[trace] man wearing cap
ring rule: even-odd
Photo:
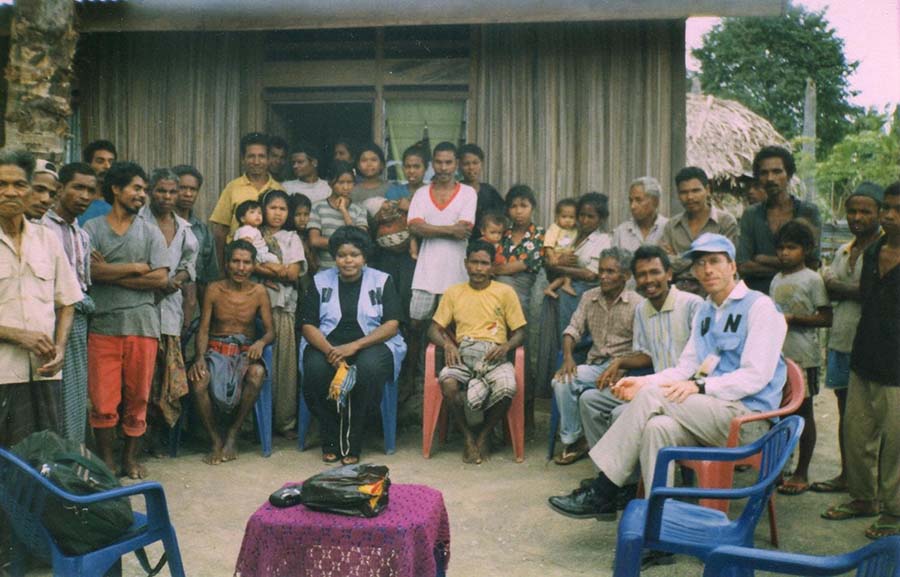
[[[36,159],[31,181],[31,189],[24,199],[25,205],[25,217],[37,225],[50,207],[54,204],[59,186],[57,170],[54,164],[46,160]]]
[[[651,488],[658,450],[664,447],[700,445],[719,446],[726,444],[731,419],[750,413],[772,410],[780,404],[787,370],[781,352],[787,328],[784,318],[771,299],[736,280],[735,250],[732,242],[722,235],[706,233],[697,238],[683,257],[690,260],[693,273],[708,296],[695,315],[691,335],[675,367],[644,377],[624,377],[613,386],[614,395],[631,402],[589,453],[601,473],[588,487],[576,489],[570,495],[549,498],[551,508],[564,515],[576,518],[616,519],[616,494],[639,464],[646,488]],[[766,422],[743,427],[742,442],[747,442],[763,434],[767,428]]]
[[[794,219],[803,219],[812,229],[818,242],[821,229],[821,219],[816,205],[799,199],[789,193],[789,183],[795,172],[796,166],[792,154],[784,147],[768,146],[761,149],[756,155],[753,162],[753,176],[766,194],[766,200],[749,207],[741,217],[739,242],[737,253],[738,271],[749,287],[768,294],[770,282],[781,269],[781,264],[776,255],[775,236],[783,225]],[[818,260],[819,254],[818,246],[811,257]]]

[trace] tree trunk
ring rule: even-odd
[[[78,36],[74,28],[74,0],[16,0],[13,9],[8,66],[6,70],[8,93],[5,121],[6,146],[27,150],[49,160],[62,162],[66,136],[69,132],[70,100],[70,88],[73,75],[72,64]]]

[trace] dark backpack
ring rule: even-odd
[[[119,481],[102,460],[91,452],[82,444],[62,438],[53,432],[43,431],[33,434],[11,448],[12,452],[37,470],[44,477],[63,490],[76,495],[90,495],[121,487]],[[81,555],[121,539],[129,529],[134,521],[130,500],[126,497],[77,507],[52,495],[47,498],[42,517],[42,521],[62,551],[71,555]]]

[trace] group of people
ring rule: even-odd
[[[212,465],[237,458],[237,436],[268,375],[273,386],[273,430],[291,438],[296,433],[300,393],[320,423],[323,462],[358,463],[368,415],[387,381],[398,382],[408,398],[420,395],[422,347],[429,340],[443,350],[444,366],[437,378],[455,423],[464,435],[463,461],[480,464],[489,454],[493,430],[505,415],[517,386],[510,353],[527,342],[527,318],[541,271],[549,280],[540,309],[542,332],[526,349],[537,367],[525,386],[529,413],[536,394],[552,393],[560,413],[561,466],[589,455],[600,473],[567,496],[550,498],[551,508],[574,517],[614,518],[620,504],[633,496],[639,475],[651,487],[656,453],[666,445],[724,445],[732,418],[778,407],[786,377],[785,356],[804,368],[807,396],[798,412],[807,419],[796,468],[780,488],[785,493],[849,491],[851,499],[822,513],[827,520],[879,515],[868,536],[896,535],[900,521],[900,431],[892,410],[900,409],[900,185],[861,184],[845,202],[852,240],[820,271],[818,209],[789,193],[796,165],[788,149],[762,148],[753,161],[754,182],[767,196],[736,219],[713,205],[708,177],[700,167],[684,167],[674,179],[683,211],[668,218],[658,212],[664,187],[653,177],[636,178],[627,190],[631,217],[607,233],[608,197],[596,192],[559,200],[549,229],[535,223],[536,194],[528,185],[514,185],[504,196],[482,179],[484,152],[474,144],[413,145],[402,154],[403,183],[387,182],[382,148],[339,142],[327,164],[314,148],[251,132],[240,140],[243,174],[224,187],[207,224],[192,212],[204,179],[191,165],[146,171],[134,162],[120,162],[114,144],[98,140],[85,149],[83,161],[60,167],[11,150],[0,155],[0,266],[9,273],[0,278],[0,351],[6,358],[0,390],[0,446],[13,444],[33,430],[50,428],[82,441],[89,421],[98,452],[109,465],[136,479],[147,474],[139,458],[140,437],[181,425],[182,399],[193,390],[194,405],[212,444],[206,460]],[[836,392],[840,412],[842,472],[832,480],[809,484],[808,470],[816,439],[812,399],[818,391],[821,360],[817,329],[830,326],[825,384]],[[117,428],[126,439],[119,468],[113,454]],[[764,434],[764,422],[744,429],[744,441]]]

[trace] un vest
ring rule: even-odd
[[[363,270],[359,300],[357,306],[357,321],[364,334],[368,335],[382,324],[383,307],[382,294],[389,275],[381,271],[365,266]],[[342,317],[339,294],[339,274],[336,267],[331,267],[316,274],[314,280],[320,301],[319,330],[327,336],[339,323]],[[394,380],[399,376],[401,365],[406,353],[406,345],[399,331],[395,336],[384,343],[390,349],[393,359]],[[308,344],[303,338],[300,349],[300,366],[302,371],[302,354]]]
[[[716,310],[711,300],[707,299],[703,304],[697,314],[698,330],[694,331],[694,343],[698,361],[702,362],[710,353],[720,356],[720,361],[710,376],[717,376],[735,371],[740,368],[741,358],[747,338],[749,322],[749,312],[754,303],[764,295],[757,291],[751,290],[741,299],[729,300],[718,321],[716,319]],[[740,400],[751,411],[765,412],[775,409],[781,405],[783,387],[786,381],[786,367],[783,356],[779,353],[779,359],[773,378],[764,388],[753,395]]]

